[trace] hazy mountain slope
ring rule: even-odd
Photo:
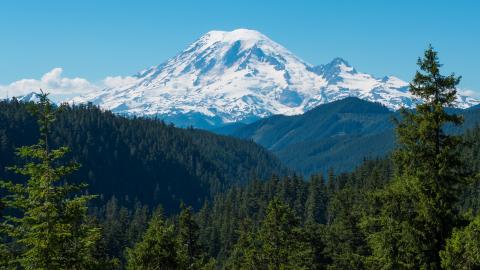
[[[351,170],[365,158],[372,158],[384,156],[393,149],[395,141],[392,118],[400,115],[377,103],[373,103],[356,98],[346,98],[346,99],[322,105],[302,115],[292,116],[273,116],[239,128],[230,133],[234,136],[246,139],[251,139],[271,150],[287,165],[307,175],[318,172],[326,173],[329,168],[342,172]],[[464,109],[449,109],[453,112],[464,115],[465,121],[463,127],[447,127],[448,131],[459,133],[474,126],[480,122],[480,108]]]

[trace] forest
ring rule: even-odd
[[[0,163],[2,167],[0,187],[0,269],[260,269],[480,269],[480,125],[460,134],[446,132],[446,127],[462,125],[463,117],[449,110],[454,105],[460,76],[441,74],[437,52],[431,46],[418,62],[419,70],[410,84],[410,92],[423,101],[413,110],[404,109],[395,122],[396,148],[385,157],[365,161],[352,172],[317,173],[305,178],[285,167],[278,159],[254,143],[193,129],[179,129],[155,119],[131,119],[120,117],[91,106],[53,106],[46,93],[39,94],[39,102],[25,104],[14,101],[0,102]]]
[[[76,106],[60,106],[57,110],[49,138],[51,147],[55,148],[65,146],[71,149],[66,159],[73,160],[82,165],[70,178],[77,183],[84,182],[88,184],[90,193],[101,195],[99,203],[104,203],[114,195],[123,205],[133,206],[137,200],[150,205],[162,204],[167,213],[178,210],[181,201],[196,208],[200,207],[204,199],[227,188],[234,183],[245,183],[253,176],[265,179],[274,174],[284,175],[289,171],[277,158],[254,143],[225,136],[219,136],[205,131],[193,129],[181,129],[157,120],[140,118],[129,119],[102,111],[97,107],[88,104]],[[39,127],[35,116],[29,113],[31,104],[14,101],[8,102],[0,102],[0,179],[8,179],[16,175],[5,168],[21,162],[15,155],[15,147],[34,144],[39,138]]]

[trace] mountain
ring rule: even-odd
[[[82,106],[72,108],[62,107],[56,118],[49,141],[52,147],[68,146],[72,151],[69,157],[83,165],[73,179],[89,183],[89,193],[102,195],[107,201],[112,195],[123,202],[133,202],[137,200],[150,205],[162,204],[166,211],[176,209],[182,201],[189,205],[198,206],[206,198],[233,185],[245,183],[253,177],[265,179],[274,174],[287,174],[287,170],[278,159],[263,148],[252,142],[218,135],[202,130],[176,128],[157,120],[140,118],[132,119],[114,115],[110,112],[104,112],[94,106]],[[21,146],[35,144],[39,136],[37,120],[29,113],[27,104],[15,101],[10,102],[4,101],[0,103],[0,179],[19,179],[19,176],[3,169],[22,162],[14,157],[15,148]]]
[[[220,31],[208,32],[176,56],[159,65],[144,70],[135,75],[125,85],[93,92],[83,96],[74,98],[70,101],[75,104],[90,102],[119,114],[158,117],[181,126],[191,126],[211,129],[230,123],[240,122],[247,123],[276,114],[289,115],[301,114],[319,105],[352,96],[380,103],[391,109],[399,109],[402,105],[410,107],[415,103],[407,89],[407,83],[393,76],[378,78],[358,71],[340,57],[325,65],[314,66],[307,63],[279,44],[256,30],[238,29],[230,32]],[[464,108],[474,105],[479,101],[462,95],[457,106]]]
[[[31,92],[27,94],[19,97],[16,99],[21,102],[38,102],[39,100],[36,93],[35,92]]]
[[[11,101],[15,99],[16,101],[25,103],[32,102],[38,102],[39,100],[36,92],[29,92],[28,94],[17,96],[12,97],[8,97],[2,100],[1,98],[0,101]]]
[[[262,145],[273,152],[287,165],[306,175],[319,172],[326,174],[331,167],[338,172],[351,171],[366,158],[382,157],[393,149],[395,140],[394,129],[392,118],[400,116],[398,112],[393,112],[380,103],[375,103],[352,97],[321,105],[301,115],[291,116],[272,116],[230,131],[231,135],[245,139],[250,139]],[[480,123],[480,108],[473,107],[468,109],[448,109],[452,113],[462,114],[466,121],[462,127],[447,127],[448,132],[461,133]]]

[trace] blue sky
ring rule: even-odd
[[[176,54],[208,30],[232,30],[238,28],[246,28],[258,30],[284,46],[307,62],[314,64],[325,63],[338,56],[347,60],[358,70],[378,76],[394,75],[409,82],[416,69],[416,60],[430,42],[438,50],[446,72],[454,72],[463,76],[461,88],[473,90],[480,96],[480,15],[480,1],[343,1],[339,0],[333,1],[181,1],[35,1],[0,1],[0,87],[17,82],[18,87],[35,81],[21,80],[30,78],[38,80],[48,72],[47,77],[78,78],[78,81],[58,81],[67,85],[78,82],[84,88],[109,76],[127,76],[147,67],[159,64]]]

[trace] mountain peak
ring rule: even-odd
[[[347,61],[342,58],[338,57],[336,57],[329,63],[324,66],[326,71],[334,72],[336,73],[345,72],[353,74],[357,73],[357,72]]]
[[[216,30],[210,31],[201,37],[188,48],[199,48],[198,44],[205,49],[213,45],[218,43],[223,44],[232,44],[237,42],[241,42],[245,44],[245,47],[250,47],[260,42],[265,42],[274,43],[268,37],[258,31],[254,30],[240,28],[230,31],[224,31]]]
[[[223,31],[215,30],[207,32],[204,36],[213,39],[225,41],[248,40],[258,40],[267,39],[267,37],[258,31],[254,30],[239,28],[241,29],[237,29],[230,31]]]
[[[311,69],[319,75],[323,76],[330,84],[341,82],[343,80],[342,75],[347,74],[357,74],[357,72],[347,61],[340,57],[336,57],[331,61],[327,64],[317,66]]]
[[[344,65],[348,67],[351,67],[349,63],[344,59],[340,57],[337,57],[335,58],[328,64],[327,65],[337,66]]]

